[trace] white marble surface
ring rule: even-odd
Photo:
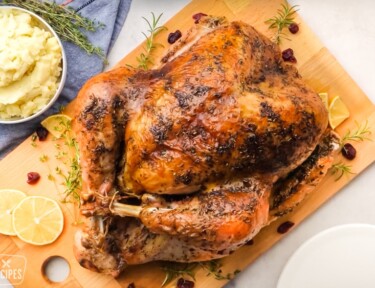
[[[290,0],[291,5],[297,4],[301,7],[299,13],[357,83],[371,99],[375,104],[375,1],[369,0],[314,0]],[[375,165],[372,165],[352,182],[294,230],[287,234],[285,238],[279,242],[250,266],[244,270],[231,282],[226,287],[248,288],[275,288],[280,274],[288,259],[301,244],[313,235],[325,229],[339,224],[352,223],[364,223],[375,224]],[[109,68],[122,58],[139,44],[144,39],[140,32],[148,29],[141,17],[150,15],[151,10],[154,14],[164,13],[162,20],[166,21],[187,4],[188,0],[133,0],[130,12],[120,35],[109,57]]]
[[[292,5],[299,4],[299,13],[320,39],[357,83],[371,99],[375,104],[375,1],[369,0],[314,0],[289,0]],[[375,224],[375,165],[372,165],[335,196],[267,252],[230,282],[226,287],[247,288],[275,288],[280,274],[288,259],[299,246],[310,237],[325,229],[339,224],[352,223],[364,223]],[[111,64],[115,63],[140,43],[143,39],[140,31],[147,29],[141,17],[148,14],[152,11],[157,14],[164,13],[163,21],[169,18],[190,1],[183,0],[157,0],[133,0],[131,9],[121,34],[109,58]]]

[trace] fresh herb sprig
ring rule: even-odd
[[[222,266],[223,266],[221,262],[217,260],[210,260],[212,261],[198,262],[198,263],[200,266],[201,267],[207,271],[207,276],[211,276],[210,275],[214,276],[216,280],[229,280],[233,278],[233,276],[237,275],[241,271],[237,269],[232,273],[228,273],[224,274],[222,271]]]
[[[152,57],[152,53],[156,47],[161,46],[163,45],[159,43],[155,43],[154,40],[155,36],[162,31],[168,29],[164,26],[159,26],[159,21],[163,14],[161,14],[157,17],[155,17],[155,15],[152,11],[152,20],[150,21],[144,17],[142,17],[146,22],[149,28],[147,31],[148,31],[149,35],[143,32],[142,33],[145,37],[146,38],[146,42],[144,48],[144,52],[143,52],[136,58],[138,63],[138,68],[145,69],[143,70],[148,70],[150,65],[154,64],[153,63]]]
[[[53,129],[61,133],[60,137],[58,139],[62,141],[55,144],[55,147],[57,151],[55,158],[59,160],[65,167],[67,169],[63,169],[59,166],[55,168],[55,174],[62,178],[65,189],[63,193],[63,202],[71,202],[80,205],[80,191],[82,187],[82,180],[81,169],[79,163],[79,149],[77,141],[73,133],[71,125],[71,120],[61,119]],[[55,181],[56,178],[51,174],[47,177],[52,181]]]
[[[165,277],[160,287],[164,287],[178,277],[184,277],[188,276],[189,277],[193,280],[195,281],[195,271],[198,266],[198,262],[190,263],[180,263],[170,262],[166,262],[162,264],[162,269],[163,269],[165,273]]]
[[[287,27],[291,24],[294,23],[295,13],[299,10],[297,9],[298,5],[290,6],[285,2],[286,3],[281,4],[281,9],[280,7],[277,11],[277,15],[265,21],[266,24],[269,24],[269,29],[276,29],[276,32],[274,36],[273,35],[273,40],[276,44],[280,44],[282,38],[286,38],[287,39],[284,33],[283,34],[283,29]]]
[[[71,42],[78,46],[90,55],[95,54],[104,60],[105,60],[105,55],[102,49],[93,45],[82,31],[83,30],[94,32],[98,29],[104,27],[104,24],[96,21],[94,21],[82,16],[73,9],[53,2],[34,0],[30,0],[26,1],[22,0],[4,0],[3,3],[26,9],[42,17],[55,31],[61,38],[63,40]]]
[[[344,163],[340,161],[332,165],[331,170],[333,175],[338,175],[335,180],[336,181],[340,180],[344,175],[354,174],[356,173],[352,172],[352,166],[344,164]]]
[[[82,178],[81,169],[79,163],[79,149],[77,141],[73,135],[71,125],[71,121],[61,121],[60,123],[65,129],[61,136],[64,141],[65,146],[67,151],[59,151],[68,158],[65,164],[69,167],[67,174],[64,174],[61,169],[57,169],[58,174],[64,178],[64,184],[66,188],[64,192],[64,201],[69,202],[73,201],[74,202],[80,203],[80,192],[82,188]],[[62,149],[60,145],[60,149]]]
[[[367,140],[371,141],[372,139],[369,137],[372,133],[367,120],[365,123],[361,125],[357,122],[356,123],[357,128],[353,131],[349,130],[346,133],[340,140],[339,149],[342,150],[345,144],[350,141],[359,142],[361,142]],[[331,170],[332,174],[334,175],[338,175],[336,179],[334,180],[336,181],[340,180],[344,175],[355,174],[352,170],[352,166],[348,165],[347,165],[341,161],[338,162],[332,165]]]
[[[210,261],[197,262],[189,263],[183,263],[167,262],[163,263],[162,268],[166,274],[163,282],[161,287],[163,287],[171,282],[178,277],[189,277],[195,281],[195,274],[197,268],[201,268],[207,271],[207,276],[213,276],[217,280],[230,280],[241,271],[237,269],[232,273],[224,274],[221,268],[223,266],[220,260],[212,260]]]
[[[357,121],[356,123],[357,129],[354,131],[348,130],[344,136],[342,138],[340,142],[340,148],[342,148],[346,142],[347,143],[348,141],[361,142],[366,140],[370,140],[371,142],[371,138],[369,138],[369,135],[371,135],[371,131],[369,126],[368,125],[368,121],[366,121],[363,125],[359,125]]]

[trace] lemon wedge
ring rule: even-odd
[[[21,191],[12,189],[1,189],[0,192],[0,233],[2,234],[14,236],[15,234],[12,224],[12,216],[14,208],[20,203],[20,201],[26,197],[26,194]]]
[[[56,138],[60,138],[65,131],[70,127],[72,119],[68,116],[64,114],[56,114],[48,117],[41,122],[41,125],[45,128]]]
[[[328,93],[324,92],[320,93],[319,94],[319,95],[327,110],[329,109],[328,101],[329,97],[328,99]]]
[[[329,114],[329,123],[332,129],[334,129],[350,116],[350,112],[345,104],[339,96],[335,96],[330,103],[329,106],[328,110]]]
[[[25,198],[14,208],[12,220],[14,230],[16,235],[25,242],[35,245],[45,245],[54,242],[59,236],[63,230],[64,222],[63,214],[61,209],[57,202],[49,198],[41,196],[30,196]]]

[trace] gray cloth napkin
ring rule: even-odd
[[[71,43],[63,42],[64,47],[67,59],[67,77],[65,85],[61,95],[52,107],[42,115],[29,122],[17,124],[0,124],[0,160],[4,157],[25,139],[35,131],[35,129],[43,119],[50,115],[58,112],[61,105],[65,105],[75,98],[79,90],[88,79],[102,71],[104,67],[102,59],[95,55],[88,55],[78,47]],[[102,48],[106,55],[108,54],[118,36],[130,8],[131,0],[75,0],[68,5],[77,11],[83,16],[99,21],[105,25],[105,27],[94,32],[85,33],[94,45]],[[67,0],[58,0],[55,2],[61,4]]]

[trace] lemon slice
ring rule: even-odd
[[[56,114],[48,117],[41,122],[41,125],[45,128],[56,138],[60,138],[63,133],[70,127],[72,119],[68,116],[63,114]]]
[[[54,242],[62,232],[64,224],[64,220],[62,211],[57,202],[49,198],[41,196],[30,196],[25,198],[17,205],[13,211],[12,221],[14,230],[17,236],[26,243],[37,245],[45,245]]]
[[[3,234],[12,236],[16,235],[13,229],[12,222],[12,214],[14,209],[20,202],[20,201],[26,197],[26,194],[21,191],[12,189],[1,189],[0,192],[0,233]]]
[[[327,110],[329,109],[328,100],[328,93],[324,92],[320,93],[319,94],[319,95]]]
[[[329,123],[332,129],[334,129],[350,116],[350,113],[348,109],[342,100],[339,96],[335,96],[329,105],[329,110],[328,108],[329,114]]]

